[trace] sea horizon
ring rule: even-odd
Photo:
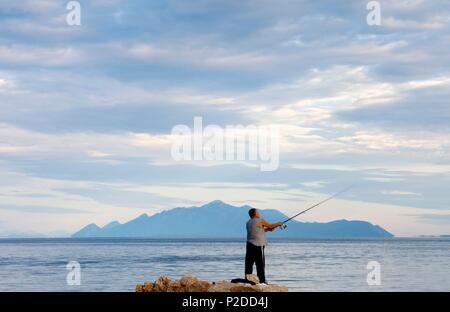
[[[245,237],[210,237],[192,236],[180,237],[176,236],[172,237],[171,236],[151,237],[144,236],[140,237],[127,237],[125,236],[121,237],[117,236],[105,237],[84,237],[62,236],[9,236],[1,237],[0,235],[0,240],[37,240],[41,239],[56,240],[62,240],[66,239],[79,240],[102,239],[111,240],[122,240],[126,239],[135,240],[199,240],[224,241],[228,240],[233,241],[245,241]],[[422,234],[424,235],[410,236],[377,237],[297,237],[299,238],[291,237],[272,237],[268,238],[269,241],[298,240],[379,240],[402,239],[446,239],[450,238],[450,234],[432,235]]]
[[[163,275],[176,279],[188,274],[211,282],[243,277],[243,267],[245,251],[245,238],[203,239],[199,238],[169,239],[145,238],[34,238],[22,239],[0,239],[0,291],[126,291],[134,291],[136,284],[152,281]],[[450,281],[446,278],[450,273],[450,238],[351,238],[283,239],[270,239],[266,248],[266,270],[269,283],[287,286],[290,291],[450,291]],[[375,260],[380,266],[380,285],[368,285],[367,277],[371,271],[368,265]],[[78,263],[80,271],[80,285],[69,285],[66,278],[70,272],[69,263]]]
[[[266,296],[266,310],[286,309],[288,297],[302,304],[302,294],[285,294],[291,292],[450,292],[450,52],[450,1],[401,0],[393,1],[361,0],[338,1],[134,0],[74,0],[0,1],[0,292],[145,292],[160,300],[170,310],[209,308],[213,311],[261,308],[247,298]],[[190,297],[195,290],[203,305],[171,300],[177,296]],[[337,308],[334,299],[320,299],[313,294],[313,304]],[[233,307],[221,296],[240,292]],[[362,300],[343,298],[344,303],[363,307]],[[371,297],[366,304],[381,303],[385,300]],[[87,302],[78,299],[65,301],[64,305]],[[14,304],[31,302],[12,297]],[[280,299],[272,298],[271,292],[281,292]],[[166,292],[178,292],[165,300]],[[153,307],[153,299],[141,301]]]

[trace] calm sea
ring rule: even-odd
[[[133,291],[137,283],[153,280],[162,275],[178,278],[186,274],[194,275],[205,280],[227,280],[243,276],[243,266],[245,247],[243,240],[166,240],[144,239],[1,239],[0,244],[0,291]],[[399,239],[327,239],[271,240],[266,250],[266,268],[268,281],[288,286],[291,291],[450,291],[450,238]],[[66,267],[68,261],[76,261],[81,265],[80,274],[81,285],[68,286],[66,278],[69,272]],[[380,265],[380,285],[368,286],[367,275],[372,271],[366,267],[369,261],[377,261]]]

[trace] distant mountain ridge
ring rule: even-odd
[[[242,238],[246,236],[245,225],[248,219],[248,211],[251,207],[247,205],[238,207],[217,200],[199,207],[177,208],[164,211],[151,216],[144,214],[124,224],[114,221],[101,228],[93,223],[86,226],[71,236],[76,238],[89,237],[135,237],[158,238]],[[285,231],[275,231],[267,234],[271,237],[300,238],[325,238],[376,237],[393,237],[393,235],[379,226],[365,221],[357,221],[339,220],[326,223],[310,222],[301,222],[292,220]],[[277,210],[265,209],[261,211],[261,216],[269,222],[275,222],[284,220],[288,217]]]

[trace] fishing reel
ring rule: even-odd
[[[284,224],[280,226],[280,230],[283,230],[287,228],[287,226],[288,225]]]

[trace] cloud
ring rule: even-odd
[[[172,141],[169,135],[157,135],[133,133],[93,133],[88,132],[66,133],[45,133],[32,131],[12,126],[8,124],[0,124],[0,135],[3,139],[0,143],[0,155],[9,155],[17,157],[58,157],[83,162],[90,161],[105,160],[120,160],[123,158],[127,158],[131,159],[135,157],[150,159],[167,158],[169,154],[170,145]],[[70,141],[70,145],[66,144]]]
[[[346,110],[339,111],[335,113],[337,117],[344,120],[390,128],[423,129],[427,129],[430,131],[444,131],[449,127],[450,109],[447,98],[448,99],[450,95],[448,80],[432,80],[420,82],[411,81],[406,84],[411,88],[407,91],[402,91],[402,96],[391,100],[383,105],[377,105],[362,107],[358,107]]]
[[[437,17],[431,20],[425,21],[408,20],[404,20],[396,19],[392,17],[383,18],[383,26],[390,28],[397,29],[411,29],[434,30],[442,28],[448,25],[448,19],[440,18],[442,17]]]
[[[6,0],[0,0],[0,7],[6,12],[12,13],[13,12],[37,13],[45,13],[52,10],[56,9],[61,6],[55,1],[49,0],[43,0],[38,2],[31,0],[25,0],[18,2],[13,2]]]
[[[437,135],[424,133],[422,134],[423,138],[415,137],[408,133],[401,133],[397,134],[381,131],[357,131],[352,136],[346,137],[340,137],[339,140],[344,142],[348,142],[375,150],[402,149],[437,150],[450,142],[450,136],[444,135]]]
[[[179,204],[182,200],[170,197],[162,196],[149,192],[127,191],[129,190],[105,186],[101,188],[77,189],[57,189],[57,190],[65,193],[77,195],[90,198],[96,201],[112,206],[130,208],[140,208],[152,210],[156,207],[166,207]]]
[[[400,196],[420,196],[423,194],[412,192],[407,191],[393,190],[384,190],[380,193],[387,195]]]
[[[7,46],[0,46],[0,63],[6,64],[25,65],[50,66],[59,66],[70,65],[79,62],[81,58],[81,52],[74,48],[70,47],[43,48],[30,46],[19,45]]]
[[[320,188],[325,184],[327,184],[327,182],[323,181],[312,181],[308,182],[303,182],[302,185],[308,188],[313,188],[311,189]]]
[[[5,78],[0,78],[0,88],[6,88],[12,84],[11,81],[10,81]]]
[[[164,43],[156,44],[151,44],[139,43],[127,48],[126,52],[129,56],[143,61],[157,63],[165,62],[171,64],[189,65],[196,67],[203,67],[222,68],[227,69],[231,67],[243,69],[247,68],[254,69],[260,66],[271,64],[278,61],[275,55],[266,54],[255,51],[234,51],[231,47],[218,45],[218,43],[199,40],[199,42],[191,41],[187,44],[183,42],[176,43],[168,46]]]
[[[432,224],[445,225],[450,225],[450,214],[422,214],[417,216],[417,217],[420,221]],[[447,233],[443,233],[442,235],[450,235],[448,231]]]
[[[31,206],[25,205],[2,205],[4,204],[0,205],[0,210],[9,210],[13,211],[30,213],[37,214],[63,214],[84,213],[88,213],[88,211],[87,210],[71,208],[57,207],[37,206],[29,205]]]
[[[176,203],[220,198],[241,203],[249,198],[263,199],[268,207],[294,207],[297,201],[305,200],[312,190],[326,195],[356,181],[365,186],[346,199],[356,200],[374,220],[384,221],[394,228],[406,209],[419,212],[448,209],[450,138],[448,134],[450,69],[448,6],[442,1],[383,1],[382,27],[371,27],[366,24],[366,1],[348,1],[336,3],[297,1],[281,1],[274,6],[269,0],[233,1],[122,1],[116,0],[86,1],[82,3],[82,26],[73,28],[65,23],[65,5],[54,1],[0,1],[0,9],[5,16],[0,22],[0,62],[3,66],[0,76],[0,154],[2,203],[41,207],[84,208],[99,223],[115,219],[125,220],[145,211],[146,202],[153,202],[155,211]],[[171,129],[176,124],[192,125],[193,116],[203,116],[206,124],[231,125],[277,125],[280,129],[281,170],[263,175],[249,162],[174,163],[170,157]],[[68,221],[50,213],[43,226],[76,228],[90,220],[75,212]],[[429,230],[429,225],[408,216],[408,225],[398,225],[394,232]],[[16,224],[17,214],[25,216],[31,212],[24,210],[2,210],[0,218]],[[23,228],[37,226],[24,217],[20,221]],[[377,218],[378,203],[385,217]],[[336,215],[330,210],[325,218]],[[445,227],[435,226],[435,233]]]

